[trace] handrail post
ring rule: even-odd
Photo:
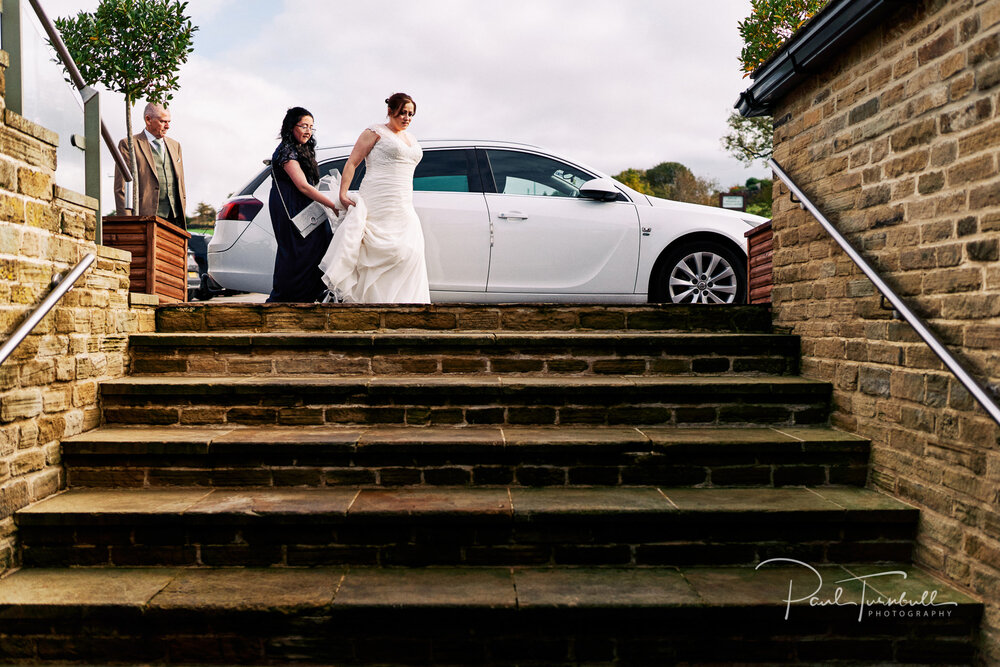
[[[822,213],[802,191],[776,161],[772,158],[767,161],[774,172],[800,201],[802,206],[807,209],[848,256],[902,316],[921,338],[998,425],[1000,425],[1000,407],[994,402],[980,385],[965,369],[923,321],[889,286],[878,273]]]
[[[2,33],[0,37],[3,49],[9,54],[9,65],[5,73],[5,89],[4,98],[6,108],[16,113],[21,114],[23,110],[22,93],[22,65],[20,0],[2,0]]]
[[[84,106],[84,117],[86,142],[85,155],[86,195],[97,200],[95,238],[97,244],[102,244],[101,185],[101,127],[100,100],[98,92],[88,85],[80,91]]]

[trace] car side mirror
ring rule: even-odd
[[[610,179],[598,178],[585,182],[580,189],[581,195],[586,198],[601,201],[613,201],[617,199],[619,195],[619,191]]]

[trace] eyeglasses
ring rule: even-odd
[[[399,117],[407,117],[411,118],[415,116],[415,112],[405,110],[400,112],[396,115]]]
[[[294,126],[304,132],[313,132],[315,131],[315,127],[313,126],[302,124],[297,124],[299,125]]]

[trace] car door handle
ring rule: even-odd
[[[510,213],[502,213],[498,214],[498,218],[506,220],[525,220],[529,217],[519,212],[515,211]]]

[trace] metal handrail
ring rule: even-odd
[[[63,41],[59,33],[42,8],[38,0],[28,0],[61,59],[74,84],[81,92],[87,87],[74,61]],[[102,120],[101,125],[101,132],[103,139],[123,177],[126,182],[132,182],[133,178],[131,171],[115,143],[109,130]]]
[[[885,282],[874,269],[850,243],[828,220],[808,198],[774,159],[769,159],[768,164],[808,211],[812,214],[882,294],[902,316],[985,410],[1000,426],[1000,407],[988,396],[986,392],[959,363],[929,328],[924,321],[909,308],[903,301]]]
[[[61,279],[52,291],[0,348],[0,364],[4,363],[24,339],[66,293],[86,270],[92,265],[97,257],[92,253],[88,253],[72,270],[68,275]]]

